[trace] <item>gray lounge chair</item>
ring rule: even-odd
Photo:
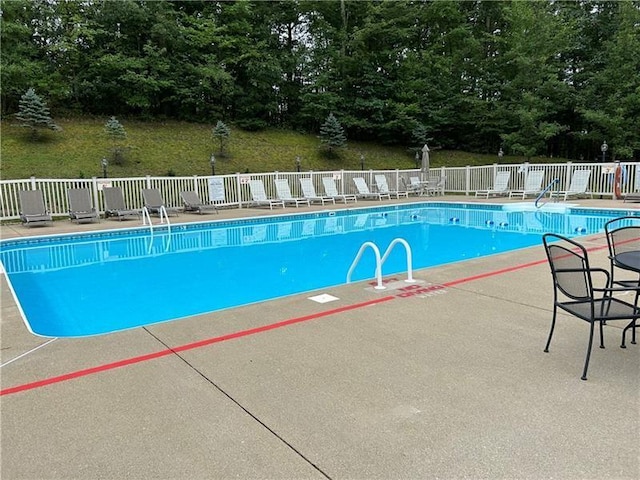
[[[128,209],[125,205],[123,193],[120,187],[105,187],[103,190],[103,195],[105,210],[105,218],[112,217],[110,216],[116,217],[121,221],[128,217],[134,217],[139,218],[141,214],[140,209]]]
[[[77,223],[87,223],[99,220],[99,214],[92,204],[90,192],[88,188],[73,188],[67,190],[67,197],[69,205],[69,216],[71,221],[75,221]]]
[[[23,223],[27,226],[43,225],[52,222],[52,218],[45,206],[43,195],[41,190],[23,190],[25,191],[19,191],[20,207],[21,205],[20,217]]]
[[[145,206],[150,214],[155,214],[160,215],[163,206],[168,216],[170,214],[178,215],[178,209],[174,207],[170,207],[166,206],[163,198],[160,192],[157,188],[150,188],[141,190]]]
[[[206,204],[202,202],[197,192],[195,191],[182,191],[180,194],[182,198],[184,205],[184,212],[195,212],[201,214],[213,211],[218,213],[217,208],[214,204]]]

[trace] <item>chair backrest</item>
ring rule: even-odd
[[[90,193],[89,189],[85,188],[73,188],[67,190],[67,194],[69,205],[69,212],[88,212],[93,210]]]
[[[103,197],[105,205],[105,210],[123,210],[126,208],[125,206],[123,193],[121,187],[103,187]]]
[[[328,196],[336,197],[340,195],[339,194],[333,178],[331,177],[323,177],[322,180],[325,191]]]
[[[569,191],[571,192],[582,193],[586,192],[588,185],[591,172],[590,170],[576,170],[573,174],[570,184]]]
[[[621,253],[640,250],[640,216],[624,216],[609,221],[605,223],[605,231],[607,239],[610,257],[612,257]]]
[[[568,238],[554,234],[545,234],[542,238],[554,283],[554,288],[570,298],[576,300],[585,300],[593,297],[593,289],[588,258],[586,250],[582,245]]]
[[[145,205],[149,207],[159,207],[164,205],[164,201],[161,195],[159,190],[156,188],[151,188],[149,189],[142,189],[142,193]]]
[[[360,194],[369,194],[371,193],[368,186],[365,181],[364,178],[360,177],[354,177],[353,180],[357,189]]]
[[[287,200],[292,199],[292,195],[289,184],[287,179],[276,179],[275,182],[277,197],[282,200]]]
[[[500,171],[496,173],[494,181],[494,185],[493,190],[496,191],[506,191],[508,188],[510,177],[510,171]]]
[[[313,184],[311,178],[300,178],[300,183],[304,197],[313,198],[317,198],[317,196],[314,185]]]
[[[533,170],[529,171],[525,180],[524,191],[537,191],[541,190],[544,176],[544,170]]]
[[[376,174],[374,178],[375,178],[376,185],[380,193],[389,193],[389,189],[387,181],[386,176],[382,174]]]
[[[265,189],[263,181],[258,179],[250,180],[249,185],[253,201],[263,201],[268,200]]]
[[[409,178],[410,182],[410,185],[413,187],[419,187],[420,185],[420,178],[415,176],[413,176]]]
[[[197,192],[193,191],[182,191],[180,194],[183,201],[186,205],[191,206],[198,206],[203,205],[203,204]]]
[[[41,215],[46,213],[46,208],[44,202],[43,194],[41,190],[35,189],[37,190],[25,190],[19,191],[20,204],[21,208],[21,213],[25,215]]]

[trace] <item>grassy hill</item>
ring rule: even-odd
[[[260,132],[248,132],[233,128],[225,156],[220,155],[212,134],[213,125],[195,124],[171,121],[163,122],[128,121],[120,119],[127,133],[125,144],[127,150],[126,159],[120,166],[110,162],[107,173],[111,177],[128,177],[149,175],[162,176],[208,175],[212,172],[209,160],[212,153],[216,155],[216,174],[242,172],[295,171],[295,156],[301,156],[301,170],[361,169],[360,154],[365,156],[364,169],[406,169],[415,167],[414,155],[405,147],[388,147],[370,143],[349,141],[347,147],[340,150],[335,158],[326,158],[319,149],[320,142],[317,136],[281,130],[271,130]],[[59,132],[46,131],[39,142],[29,142],[27,129],[17,127],[11,119],[1,121],[0,150],[0,179],[27,178],[31,176],[42,178],[87,178],[102,175],[101,158],[111,158],[112,144],[104,132],[105,119],[75,118],[54,121],[63,129]],[[490,164],[498,161],[497,155],[485,155],[431,149],[431,166],[457,166]],[[504,156],[502,163],[521,163],[525,158]]]

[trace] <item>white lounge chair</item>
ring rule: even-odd
[[[19,191],[20,207],[20,217],[24,225],[28,226],[41,225],[52,222],[52,218],[45,206],[42,191],[37,189],[35,190],[25,190]]]
[[[103,187],[103,196],[105,212],[105,218],[112,216],[117,217],[120,221],[128,217],[140,217],[141,213],[140,209],[128,209],[125,205],[123,193],[121,187]]]
[[[332,177],[323,177],[322,180],[326,195],[340,201],[341,199],[345,204],[349,201],[357,202],[357,198],[355,194],[340,194],[337,189],[335,181]]]
[[[193,212],[201,214],[213,211],[217,213],[217,209],[216,205],[212,204],[207,204],[202,201],[196,191],[182,191],[180,194],[183,201],[184,207],[184,212]]]
[[[634,183],[634,190],[624,195],[624,202],[630,201],[631,202],[640,202],[640,166],[636,166],[636,169]]]
[[[300,178],[300,183],[303,195],[303,197],[307,199],[312,203],[320,203],[323,205],[326,203],[331,203],[335,204],[335,200],[333,197],[325,196],[318,195],[312,182],[311,178]]]
[[[69,205],[69,216],[71,221],[76,221],[76,223],[85,223],[92,222],[99,219],[99,214],[92,204],[90,192],[88,188],[73,188],[67,190],[67,197]]]
[[[310,202],[308,199],[304,198],[293,197],[290,188],[289,184],[287,179],[276,179],[275,182],[276,191],[278,199],[282,200],[285,205],[295,205],[297,208],[301,205],[305,205],[310,206]]]
[[[390,199],[390,193],[375,192],[371,192],[368,186],[365,181],[363,177],[354,177],[353,180],[355,185],[358,192],[357,197],[364,199],[375,199],[382,200],[383,198]]]
[[[522,190],[512,190],[509,194],[509,198],[516,197],[522,197],[524,200],[528,195],[537,196],[542,190],[542,184],[544,176],[544,170],[530,170],[525,179],[525,183]]]
[[[263,181],[259,179],[252,179],[249,183],[252,199],[250,206],[257,206],[255,207],[268,206],[271,210],[275,206],[281,206],[283,209],[285,206],[284,200],[270,199],[267,197]]]
[[[550,196],[563,197],[563,200],[566,200],[570,197],[575,196],[586,195],[587,193],[591,171],[586,169],[584,170],[577,170],[573,172],[569,188],[565,191],[551,192]],[[593,198],[592,194],[589,195]]]
[[[396,197],[396,198],[400,198],[401,196],[408,197],[408,191],[390,190],[388,184],[386,176],[383,174],[376,174],[374,178],[376,183],[377,189],[379,193],[392,195]]]
[[[476,191],[475,196],[486,196],[487,199],[492,195],[498,196],[501,195],[508,195],[509,191],[508,189],[510,177],[510,171],[500,171],[496,173],[493,187],[488,189]]]

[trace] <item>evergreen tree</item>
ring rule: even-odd
[[[125,147],[121,144],[126,138],[126,132],[122,124],[117,120],[115,116],[112,116],[105,124],[104,130],[112,143],[112,148],[113,162],[118,165],[124,163],[124,153]]]
[[[228,143],[230,137],[231,131],[229,127],[222,121],[218,121],[215,127],[213,128],[212,133],[214,140],[218,142],[219,146],[219,154],[224,157],[226,147]]]
[[[49,110],[43,100],[38,96],[33,88],[29,88],[27,92],[22,96],[19,102],[19,111],[15,117],[21,122],[19,126],[31,128],[31,138],[35,140],[38,136],[38,129],[44,128],[56,131],[61,129],[53,121],[50,115]]]
[[[332,152],[334,148],[338,148],[346,146],[346,136],[343,128],[335,116],[331,112],[320,128],[320,134],[321,144],[328,147],[329,152]]]

